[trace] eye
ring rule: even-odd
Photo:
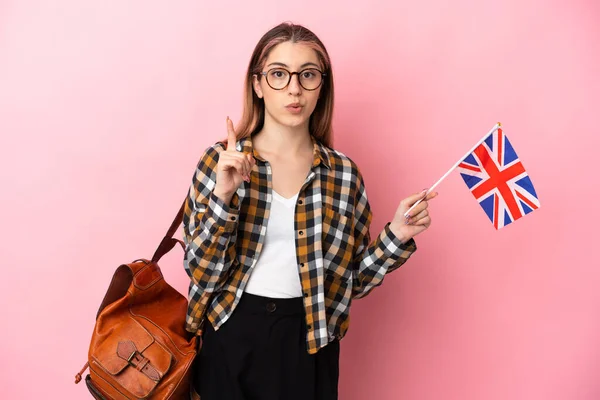
[[[302,75],[304,77],[302,78],[309,79],[313,78],[317,75],[314,72],[310,71],[304,71]]]
[[[287,76],[287,72],[283,70],[277,69],[273,70],[272,70],[270,75],[274,78],[280,79],[283,78]]]

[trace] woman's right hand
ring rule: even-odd
[[[237,151],[236,146],[237,137],[233,126],[233,122],[227,116],[227,122],[228,138],[226,150],[221,151],[219,155],[219,159],[217,164],[216,183],[214,190],[215,195],[228,204],[243,180],[250,181],[250,174],[255,162],[253,155]]]

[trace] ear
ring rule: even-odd
[[[253,88],[256,94],[259,98],[263,98],[263,94],[262,89],[260,83],[256,74],[254,75],[253,76]]]

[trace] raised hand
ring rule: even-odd
[[[399,239],[405,242],[428,228],[431,223],[431,218],[428,209],[428,201],[436,197],[439,193],[435,192],[429,193],[421,202],[412,209],[409,215],[405,219],[404,214],[411,206],[424,197],[427,190],[416,193],[402,200],[396,211],[395,215],[389,227]]]
[[[228,137],[226,150],[220,152],[216,170],[216,184],[213,193],[228,205],[233,195],[241,184],[243,180],[249,182],[252,169],[255,163],[255,159],[252,155],[237,151],[236,146],[237,137],[233,126],[233,122],[227,117],[227,125]]]

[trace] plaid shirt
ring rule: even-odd
[[[372,216],[363,179],[356,164],[344,154],[323,145],[313,138],[314,158],[312,167],[298,195],[295,212],[296,260],[304,298],[308,353],[313,354],[332,340],[344,338],[349,324],[349,311],[352,299],[363,297],[382,283],[385,275],[401,266],[417,248],[413,239],[404,244],[391,231],[388,223],[372,243],[369,231]],[[230,317],[241,297],[264,244],[272,196],[270,164],[253,149],[250,137],[237,142],[237,151],[253,154],[256,160],[249,183],[244,180],[228,205],[212,193],[216,180],[216,168],[220,152],[226,148],[220,141],[208,148],[199,161],[190,188],[183,219],[184,241],[186,245],[184,267],[191,279],[186,329],[199,335],[204,317],[217,329]]]

